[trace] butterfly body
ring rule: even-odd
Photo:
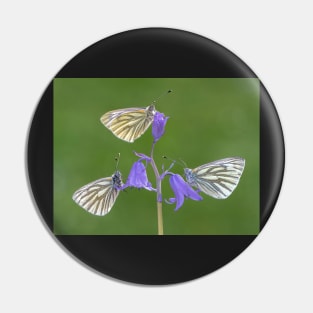
[[[234,190],[238,184],[241,176],[244,169],[245,163],[245,159],[238,157],[234,157],[232,158],[227,158],[208,163],[200,166],[194,169],[185,168],[184,170],[186,179],[189,185],[193,186],[208,195],[218,199],[224,199],[228,197]]]
[[[119,189],[122,185],[122,177],[120,171],[116,171],[111,177],[107,177],[99,179],[84,186],[77,190],[73,195],[73,200],[80,206],[88,212],[95,215],[103,216],[110,212],[111,209],[115,202],[118,195],[120,191]]]
[[[145,108],[135,108],[137,107],[121,109],[110,111],[104,114],[100,119],[104,126],[105,126],[117,137],[128,142],[133,142],[141,136],[142,136],[151,124],[154,118],[155,112],[156,112],[154,103]]]

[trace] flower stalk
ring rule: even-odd
[[[162,235],[164,234],[163,227],[163,221],[162,202],[162,182],[158,169],[156,165],[153,157],[155,142],[153,142],[151,150],[150,159],[151,157],[151,165],[153,169],[156,179],[157,202],[157,208],[158,228],[158,235]]]
[[[157,201],[157,208],[158,224],[158,235],[164,235],[163,226],[163,219],[162,206],[162,202]]]

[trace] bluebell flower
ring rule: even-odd
[[[154,139],[154,143],[158,141],[163,135],[165,130],[165,126],[167,121],[169,117],[165,117],[165,115],[164,114],[157,111],[154,116],[154,118],[152,126],[152,134]]]
[[[194,190],[191,186],[189,186],[179,174],[171,174],[170,179],[169,178],[170,185],[175,195],[175,198],[171,198],[167,201],[172,204],[176,202],[176,206],[175,211],[177,210],[183,205],[185,198],[189,198],[193,200],[199,201],[203,199],[198,193],[198,192]]]
[[[145,160],[149,162],[152,159],[142,154],[139,154],[135,153],[136,155],[141,157],[140,159],[133,164],[126,182],[120,189],[121,190],[122,190],[128,187],[143,188],[150,191],[156,191],[152,186],[152,185],[148,180],[146,169],[145,165],[142,162],[142,160]]]

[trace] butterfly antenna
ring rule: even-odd
[[[172,92],[172,90],[169,90],[167,91],[162,94],[157,98],[153,101],[153,105],[154,104],[162,97]]]
[[[185,161],[184,161],[180,158],[179,157],[179,161],[175,160],[172,159],[167,157],[168,156],[161,156],[165,159],[167,159],[171,161],[175,164],[177,164],[184,168],[187,168],[187,165]]]
[[[183,165],[183,167],[188,168],[188,167],[185,161],[180,158],[179,161],[180,159],[180,161]]]
[[[172,161],[172,163],[167,171],[169,171],[176,163],[180,165],[182,165],[178,163],[177,160],[172,160],[174,159],[169,158],[166,156],[162,156],[162,158],[167,159],[171,161]]]
[[[119,162],[120,157],[120,153],[119,152],[117,156],[115,156],[116,166],[115,170],[117,170]]]

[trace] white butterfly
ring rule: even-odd
[[[101,122],[116,136],[121,139],[132,143],[142,135],[144,134],[151,124],[154,118],[156,112],[154,103],[145,108],[129,108],[121,109],[110,111],[104,114],[101,118]]]
[[[116,171],[111,177],[102,178],[88,184],[84,186],[79,189],[74,193],[72,198],[77,204],[90,213],[99,216],[103,216],[110,212],[111,209],[115,202],[120,191],[118,188],[122,186],[122,179],[120,171]]]
[[[167,94],[172,92],[172,90],[168,90],[163,94],[161,95],[148,106],[144,108],[145,107],[139,107],[127,108],[110,111],[104,114],[100,119],[103,124],[117,137],[125,141],[129,142],[133,142],[145,133],[153,121],[155,113],[156,113],[155,104],[160,98]]]
[[[201,191],[208,195],[218,199],[224,199],[231,195],[234,190],[238,184],[241,176],[243,172],[245,164],[245,159],[238,157],[233,157],[231,158],[226,158],[202,165],[194,169],[185,168],[184,170],[187,182]]]

